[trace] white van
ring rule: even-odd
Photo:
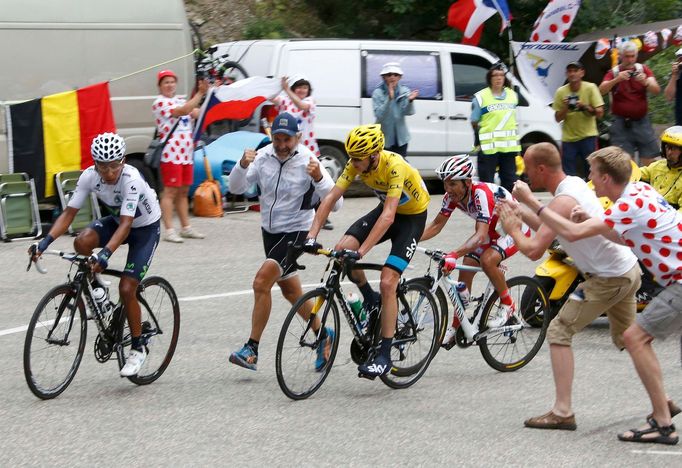
[[[349,130],[354,126],[375,122],[371,94],[381,81],[379,72],[385,62],[399,62],[404,72],[402,83],[420,92],[415,104],[416,113],[406,118],[411,137],[408,147],[408,160],[427,178],[435,177],[434,170],[446,156],[470,151],[473,146],[473,131],[469,121],[473,94],[486,86],[485,75],[492,64],[500,60],[490,52],[476,47],[447,43],[406,41],[291,39],[287,40],[262,40],[229,42],[218,45],[217,55],[228,53],[231,60],[238,61],[250,75],[273,77],[303,73],[310,79],[317,105],[315,130],[322,155],[333,176],[337,175],[347,160],[343,144]],[[535,99],[515,78],[509,77],[518,88],[520,102],[517,115],[521,140],[524,145],[545,141],[559,144],[561,131],[550,107]],[[253,119],[251,126],[256,131],[258,119]]]
[[[2,14],[0,18],[0,103],[5,105],[57,93],[124,76],[136,71],[191,53],[193,49],[188,21],[182,0],[119,0],[112,2],[85,0],[22,0],[2,2]],[[134,165],[144,153],[154,133],[151,105],[158,94],[155,73],[164,68],[172,68],[179,75],[178,94],[187,94],[194,84],[193,56],[184,58],[110,83],[111,100],[117,129],[126,139],[129,159]],[[5,115],[6,107],[0,104],[0,173],[8,172],[8,153]]]

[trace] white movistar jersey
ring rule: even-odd
[[[129,216],[134,217],[132,228],[147,226],[159,220],[161,215],[159,203],[155,192],[146,182],[135,167],[125,164],[119,178],[115,184],[106,184],[99,175],[94,166],[85,169],[78,181],[77,186],[68,203],[68,207],[80,209],[91,192],[106,206],[103,215],[113,215],[117,220],[122,216]]]
[[[261,225],[264,230],[272,234],[310,230],[314,216],[314,207],[334,186],[334,182],[324,167],[320,165],[322,179],[316,183],[307,172],[307,166],[311,159],[317,160],[313,153],[300,143],[292,154],[283,162],[275,154],[273,146],[269,144],[258,151],[255,160],[245,169],[237,162],[229,175],[229,189],[231,193],[240,194],[245,192],[254,182],[260,187]],[[340,198],[333,208],[334,212],[341,207],[343,198]]]

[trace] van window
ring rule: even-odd
[[[471,101],[474,94],[487,86],[485,76],[492,64],[487,60],[477,55],[453,53],[451,56],[452,60],[455,94],[457,101]]]
[[[366,98],[371,97],[373,92],[383,81],[380,75],[381,69],[386,62],[398,62],[403,70],[403,77],[400,82],[411,89],[419,89],[419,95],[417,99],[442,100],[442,88],[440,58],[438,52],[416,52],[374,51],[362,50],[362,96]]]

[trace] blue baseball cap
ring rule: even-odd
[[[273,122],[272,127],[272,134],[282,133],[291,136],[295,136],[299,131],[297,119],[289,113],[285,112],[276,116]]]

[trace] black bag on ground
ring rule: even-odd
[[[160,167],[160,162],[163,151],[165,147],[179,123],[181,117],[178,117],[176,122],[162,143],[158,137],[158,130],[155,131],[155,134],[143,158],[145,165],[156,170]]]

